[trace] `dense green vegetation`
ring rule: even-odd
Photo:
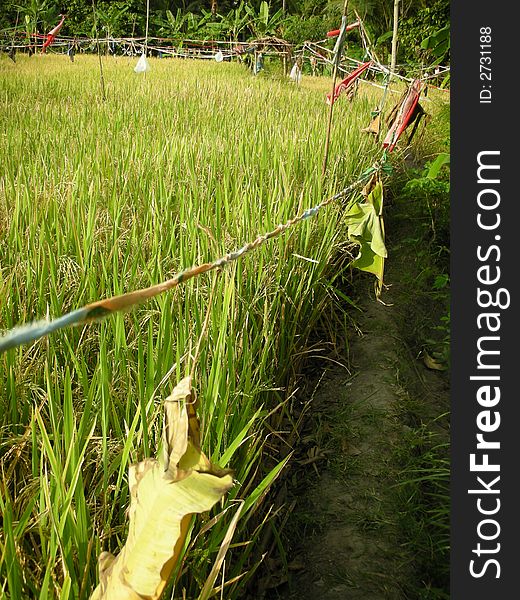
[[[323,40],[328,30],[339,28],[344,0],[272,0],[268,3],[261,0],[209,0],[202,2],[150,0],[149,36],[177,38],[245,40],[266,35],[275,35],[297,44],[309,40]],[[64,2],[49,0],[0,0],[0,28],[9,28],[17,24],[42,32],[50,29],[56,23],[59,12],[68,15],[61,33],[65,35],[93,36],[94,27],[94,6],[100,35],[116,37],[143,36],[146,28],[146,0],[71,0]],[[449,27],[449,0],[422,1],[402,0],[400,12],[400,36],[398,63],[429,64],[437,59],[432,49],[421,47],[421,42],[438,31]],[[355,20],[354,10],[361,16],[374,44],[384,61],[389,57],[393,22],[393,0],[352,0],[349,4],[349,19]],[[360,44],[357,35],[351,34],[351,45]],[[444,52],[439,60],[445,63],[449,60],[449,53]]]

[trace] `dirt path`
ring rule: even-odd
[[[363,314],[358,322],[359,334],[350,340],[350,367],[353,377],[338,367],[327,373],[315,394],[314,415],[327,425],[336,441],[331,452],[342,451],[321,473],[308,495],[310,513],[321,515],[325,522],[304,544],[301,559],[306,568],[295,577],[295,590],[289,598],[300,598],[332,600],[360,599],[367,600],[403,598],[400,581],[408,577],[412,559],[402,547],[395,518],[394,495],[389,489],[396,480],[396,451],[405,426],[398,421],[399,389],[396,370],[400,354],[399,330],[394,315],[395,307],[385,306],[368,298],[362,305]]]
[[[385,306],[374,299],[372,279],[360,277],[357,288],[359,312],[355,314],[355,327],[350,327],[340,361],[349,367],[328,363],[313,376],[307,391],[309,409],[298,447],[300,467],[289,476],[287,503],[294,506],[284,532],[288,540],[285,562],[285,577],[264,592],[268,599],[337,600],[400,600],[420,597],[410,590],[423,585],[414,554],[402,526],[403,499],[396,489],[399,473],[410,454],[415,432],[426,422],[429,427],[450,404],[447,374],[427,369],[417,352],[413,338],[422,319],[431,317],[431,301],[415,294],[409,283],[420,266],[413,260],[414,246],[401,239],[393,242],[390,255],[397,258],[388,262],[386,281],[392,285],[384,294]],[[444,440],[449,438],[441,423],[439,427]],[[423,598],[440,598],[426,593]]]

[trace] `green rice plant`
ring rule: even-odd
[[[258,564],[255,543],[270,520],[269,490],[289,459],[268,438],[284,411],[284,399],[313,326],[331,302],[330,283],[338,274],[334,259],[345,244],[346,230],[340,205],[331,206],[219,273],[204,275],[123,315],[116,315],[97,325],[70,329],[0,355],[0,509],[4,528],[0,534],[0,587],[5,598],[87,598],[97,583],[96,560],[102,550],[116,552],[125,539],[128,465],[155,453],[161,430],[160,401],[182,377],[195,368],[205,454],[214,462],[234,469],[236,484],[219,510],[194,522],[171,597],[196,598],[208,578],[233,519],[235,499],[244,503],[225,561],[225,573],[214,582],[225,587],[225,598],[239,597]],[[320,176],[327,110],[324,98],[329,86],[295,86],[286,80],[254,77],[239,64],[150,59],[152,70],[143,77],[133,73],[134,58],[104,59],[107,102],[101,100],[97,57],[80,55],[73,64],[61,56],[20,56],[15,64],[0,56],[0,126],[0,207],[0,330],[47,315],[53,318],[92,301],[154,284],[191,265],[215,259],[268,231],[354,181],[378,156],[381,150],[360,129],[368,123],[373,100],[362,94],[353,103],[337,102],[327,179]],[[200,339],[200,351],[196,365],[193,357]],[[201,334],[209,310],[208,330]]]

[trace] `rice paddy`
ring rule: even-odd
[[[0,509],[0,594],[6,598],[88,598],[97,583],[97,558],[104,549],[115,553],[125,540],[128,465],[156,453],[162,426],[161,402],[180,379],[193,370],[202,424],[203,450],[215,464],[234,469],[235,485],[218,510],[192,522],[189,542],[171,597],[198,598],[240,500],[245,504],[217,586],[225,586],[225,598],[239,597],[258,564],[258,545],[269,518],[269,488],[291,455],[276,424],[284,412],[310,332],[334,297],[334,280],[349,263],[335,260],[349,247],[340,204],[331,206],[218,273],[204,274],[128,313],[116,315],[98,324],[66,330],[0,355]],[[149,59],[152,68],[145,76],[133,73],[134,58],[103,59],[107,101],[102,100],[97,56],[79,56],[73,64],[63,56],[0,58],[0,330],[45,317],[53,318],[84,304],[157,283],[188,267],[219,258],[347,186],[380,156],[380,148],[360,129],[368,124],[375,100],[361,93],[354,102],[337,102],[327,178],[320,177],[328,107],[323,100],[330,82],[305,79],[300,87],[281,77],[255,76],[238,63]]]

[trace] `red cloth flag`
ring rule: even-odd
[[[345,32],[348,32],[352,30],[360,25],[359,21],[357,21],[345,27]],[[335,37],[339,35],[340,33],[340,29],[336,29],[338,30],[333,30],[326,33],[327,37]]]
[[[45,53],[46,48],[49,46],[54,42],[55,38],[63,25],[65,19],[65,15],[62,15],[60,22],[46,35],[46,39],[42,47],[42,54]]]
[[[409,124],[419,100],[423,85],[420,80],[414,80],[410,86],[404,99],[399,109],[398,113],[391,126],[387,134],[383,143],[383,147],[388,149],[389,153],[393,150],[400,136]]]
[[[338,84],[334,90],[334,93],[331,102],[331,93],[328,93],[326,101],[329,105],[335,102],[341,93],[349,89],[350,87],[359,76],[362,73],[372,64],[372,60],[362,64],[353,71],[342,81]]]

